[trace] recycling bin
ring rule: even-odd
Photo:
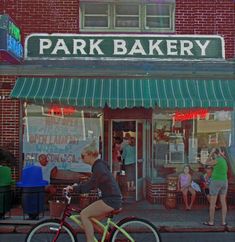
[[[47,181],[43,180],[42,173],[42,168],[38,166],[28,166],[23,169],[22,174],[22,179],[21,181],[17,183],[17,186],[22,188],[22,203],[23,213],[28,215],[30,220],[31,219],[38,219],[40,213],[44,212],[45,190],[45,186],[49,184],[48,183]]]
[[[4,218],[6,212],[10,211],[12,205],[11,186],[14,182],[12,179],[11,173],[11,169],[9,167],[5,166],[0,166],[0,218]]]

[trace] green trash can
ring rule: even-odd
[[[11,184],[15,182],[12,179],[11,173],[11,169],[9,167],[5,166],[0,166],[0,218],[4,218],[6,212],[10,211],[12,204],[11,188]]]
[[[11,207],[11,186],[0,186],[0,219],[4,218],[6,212],[10,211]]]

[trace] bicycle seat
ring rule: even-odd
[[[115,210],[114,210],[106,214],[106,217],[113,217],[115,215],[119,214],[122,210],[122,208],[120,208]]]

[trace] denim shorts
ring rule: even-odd
[[[211,180],[210,184],[209,185],[209,192],[211,196],[221,195],[225,195],[227,193],[228,187],[228,181]]]

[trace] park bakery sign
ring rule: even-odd
[[[223,38],[219,36],[203,35],[108,35],[94,34],[90,35],[84,34],[79,35],[67,34],[32,34],[26,38],[25,45],[25,59],[32,60],[38,60],[42,59],[47,60],[67,60],[78,59],[123,60],[172,60],[176,59],[189,60],[224,59],[224,42]]]

